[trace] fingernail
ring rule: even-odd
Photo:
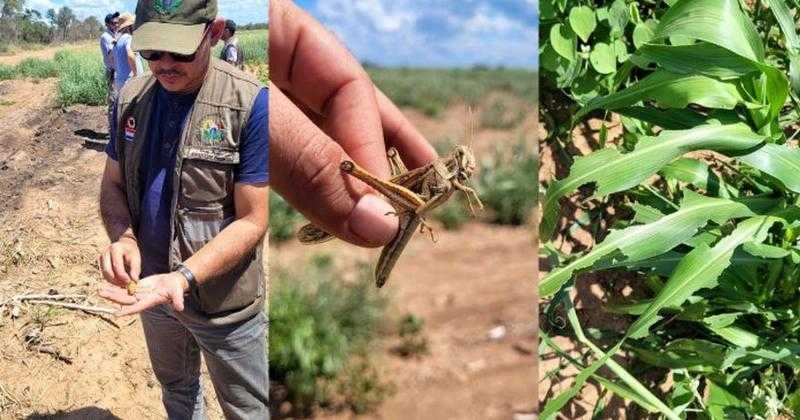
[[[393,239],[398,229],[398,220],[396,215],[394,214],[395,210],[389,203],[373,194],[365,194],[359,200],[351,213],[348,221],[350,230],[364,241],[374,245],[382,245],[387,243]]]

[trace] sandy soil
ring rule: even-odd
[[[536,312],[533,283],[535,269],[534,232],[531,227],[512,228],[473,223],[456,232],[441,231],[437,245],[416,237],[403,256],[388,287],[397,313],[413,312],[425,318],[431,354],[420,359],[404,360],[388,351],[396,344],[390,336],[385,340],[381,363],[398,391],[368,418],[511,418],[514,413],[531,413],[536,403]],[[52,291],[89,295],[87,305],[106,305],[94,293],[101,281],[94,259],[107,243],[98,215],[97,199],[105,154],[84,141],[105,132],[104,107],[77,106],[62,110],[52,107],[54,80],[0,82],[4,102],[0,107],[0,199],[0,302],[19,293]],[[150,367],[138,318],[112,320],[75,311],[23,305],[16,310],[6,307],[0,310],[0,418],[105,419],[163,419],[159,388]],[[332,242],[327,251],[337,253],[337,265],[375,259],[375,251],[356,249]],[[303,257],[308,250],[292,242],[271,248],[271,260],[284,265]],[[428,135],[440,125],[454,125],[450,112],[441,122],[413,117]],[[209,386],[205,393],[210,418],[222,418]],[[507,333],[497,341],[488,337],[489,329],[503,326]],[[505,137],[479,133],[478,140],[485,147],[492,138]],[[350,413],[320,414],[330,418],[350,417]]]

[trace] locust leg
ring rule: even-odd
[[[425,203],[425,202],[419,195],[404,187],[388,181],[381,180],[351,161],[343,161],[340,166],[341,170],[352,175],[381,193],[388,198],[393,205],[399,210],[412,211],[412,212]]]
[[[482,210],[484,207],[475,190],[460,183],[455,179],[453,179],[452,182],[455,188],[465,193],[468,201],[468,205],[473,216],[475,215],[475,210],[473,207],[473,199],[476,201],[478,208]]]
[[[385,284],[399,257],[413,235],[417,227],[423,221],[418,215],[412,212],[403,212],[400,216],[400,226],[397,235],[382,249],[375,271],[376,286],[379,288]]]
[[[387,152],[387,156],[390,168],[391,176],[394,177],[408,172],[408,170],[397,150],[392,146]]]

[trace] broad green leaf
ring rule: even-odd
[[[594,247],[590,252],[566,265],[553,271],[539,282],[539,295],[543,298],[549,297],[561,288],[572,276],[575,271],[590,267],[600,259],[618,251],[624,255],[627,264],[663,254],[691,237],[710,220],[719,224],[733,218],[749,216],[753,213],[744,205],[724,199],[705,197],[685,189],[685,197],[679,210],[651,223],[633,226],[620,230],[611,232],[604,241]]]
[[[632,23],[637,24],[641,23],[641,19],[637,3],[632,1],[629,5],[629,13],[630,19]]]
[[[713,420],[742,420],[746,419],[743,412],[738,412],[739,415],[729,409],[735,408],[743,408],[745,403],[729,389],[711,380],[707,379],[708,393],[706,404],[708,408],[708,412]]]
[[[680,338],[666,344],[663,348],[653,349],[644,348],[636,345],[630,345],[631,350],[644,361],[655,366],[670,369],[677,369],[686,368],[694,370],[700,369],[708,371],[719,370],[724,360],[726,347],[708,340],[698,339]]]
[[[688,37],[718,45],[755,62],[764,62],[764,47],[754,26],[741,10],[737,0],[680,0],[667,10],[660,20],[659,24],[655,32],[655,39],[679,36]]]
[[[616,69],[616,55],[614,49],[606,43],[596,43],[590,55],[590,61],[593,67],[598,73],[605,74],[615,73]]]
[[[614,41],[613,46],[614,51],[616,55],[617,60],[619,63],[623,63],[628,60],[629,56],[625,42],[621,38]]]
[[[597,23],[594,11],[589,6],[578,6],[571,9],[569,15],[569,22],[572,29],[584,42],[588,42],[589,38],[596,27]]]
[[[707,325],[707,328],[724,339],[737,347],[750,348],[758,346],[760,341],[759,337],[757,335],[736,326],[727,326],[723,327],[711,325]]]
[[[635,26],[633,33],[633,40],[634,46],[638,49],[647,42],[654,37],[654,31],[650,27],[644,23],[640,23]]]
[[[749,242],[743,245],[743,250],[754,256],[762,258],[771,259],[783,258],[789,255],[791,251],[776,246],[760,243]]]
[[[679,181],[688,183],[707,190],[710,183],[718,183],[717,177],[712,172],[708,164],[695,159],[687,158],[679,158],[663,168],[659,173],[668,178],[673,178]]]
[[[629,20],[629,10],[624,0],[615,0],[610,7],[608,14],[609,23],[612,29],[612,36],[616,38],[622,35]]]
[[[689,253],[679,264],[664,287],[654,300],[650,307],[631,326],[625,336],[632,336],[640,334],[645,331],[658,319],[657,314],[663,307],[668,306],[672,307],[679,306],[688,298],[700,289],[716,287],[719,275],[730,265],[730,260],[734,250],[745,242],[750,241],[761,242],[772,225],[780,219],[768,216],[760,216],[748,219],[739,224],[730,235],[723,238],[714,247],[709,248],[705,245],[700,245]]]
[[[633,106],[616,109],[616,112],[627,117],[633,118],[650,123],[667,130],[679,130],[692,128],[704,124],[708,122],[708,118],[690,109],[667,109],[663,110],[653,107]]]
[[[658,70],[621,91],[603,97],[599,97],[591,101],[576,114],[575,121],[579,120],[595,109],[613,110],[634,105],[641,101],[654,100],[663,107],[672,108],[685,108],[690,104],[696,104],[710,108],[717,108],[732,109],[744,100],[740,95],[735,84],[700,75],[678,74],[663,70]]]
[[[656,44],[644,44],[637,52],[642,58],[652,61],[670,72],[681,74],[699,74],[722,79],[731,79],[760,70],[753,62],[716,45],[705,42],[701,42],[690,46],[676,46]]]
[[[615,148],[606,148],[576,159],[567,177],[554,182],[549,186],[543,205],[543,213],[540,229],[541,238],[546,241],[551,237],[558,217],[558,200],[565,195],[590,182],[596,185],[595,196],[603,197],[611,193],[625,190],[639,184],[677,157],[691,151],[707,149],[732,154],[740,154],[760,144],[764,140],[763,136],[753,133],[746,124],[719,125],[707,124],[687,130],[677,131],[664,130],[656,137],[642,137],[634,151],[623,154]]]
[[[800,193],[800,150],[796,149],[791,149],[784,145],[780,145],[769,143],[753,152],[743,156],[739,156],[737,159],[751,166],[776,178],[782,182],[786,188],[796,193]]]
[[[577,39],[575,34],[568,25],[559,24],[551,26],[550,35],[550,43],[555,51],[561,56],[570,61],[575,61],[577,57],[576,54],[576,45]]]

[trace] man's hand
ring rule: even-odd
[[[98,264],[102,272],[104,278],[109,282],[123,288],[131,281],[138,281],[141,273],[141,254],[136,240],[127,236],[123,236],[117,241],[109,245],[98,258]]]
[[[401,113],[398,108],[375,87],[364,69],[338,40],[309,15],[287,0],[271,0],[270,5],[270,110],[270,160],[271,186],[312,222],[327,231],[349,242],[364,246],[378,246],[388,243],[397,232],[397,220],[392,207],[385,201],[380,199],[364,184],[340,173],[339,165],[343,159],[351,159],[380,178],[388,178],[389,170],[386,155],[387,144],[397,148],[410,168],[421,166],[437,157],[435,150]]]
[[[143,279],[138,283],[137,291],[133,296],[129,295],[126,288],[107,283],[98,291],[98,295],[123,306],[115,315],[124,316],[138,313],[152,307],[165,303],[170,303],[175,311],[184,311],[184,292],[190,287],[185,277],[180,272],[170,272],[172,273],[153,275]]]

